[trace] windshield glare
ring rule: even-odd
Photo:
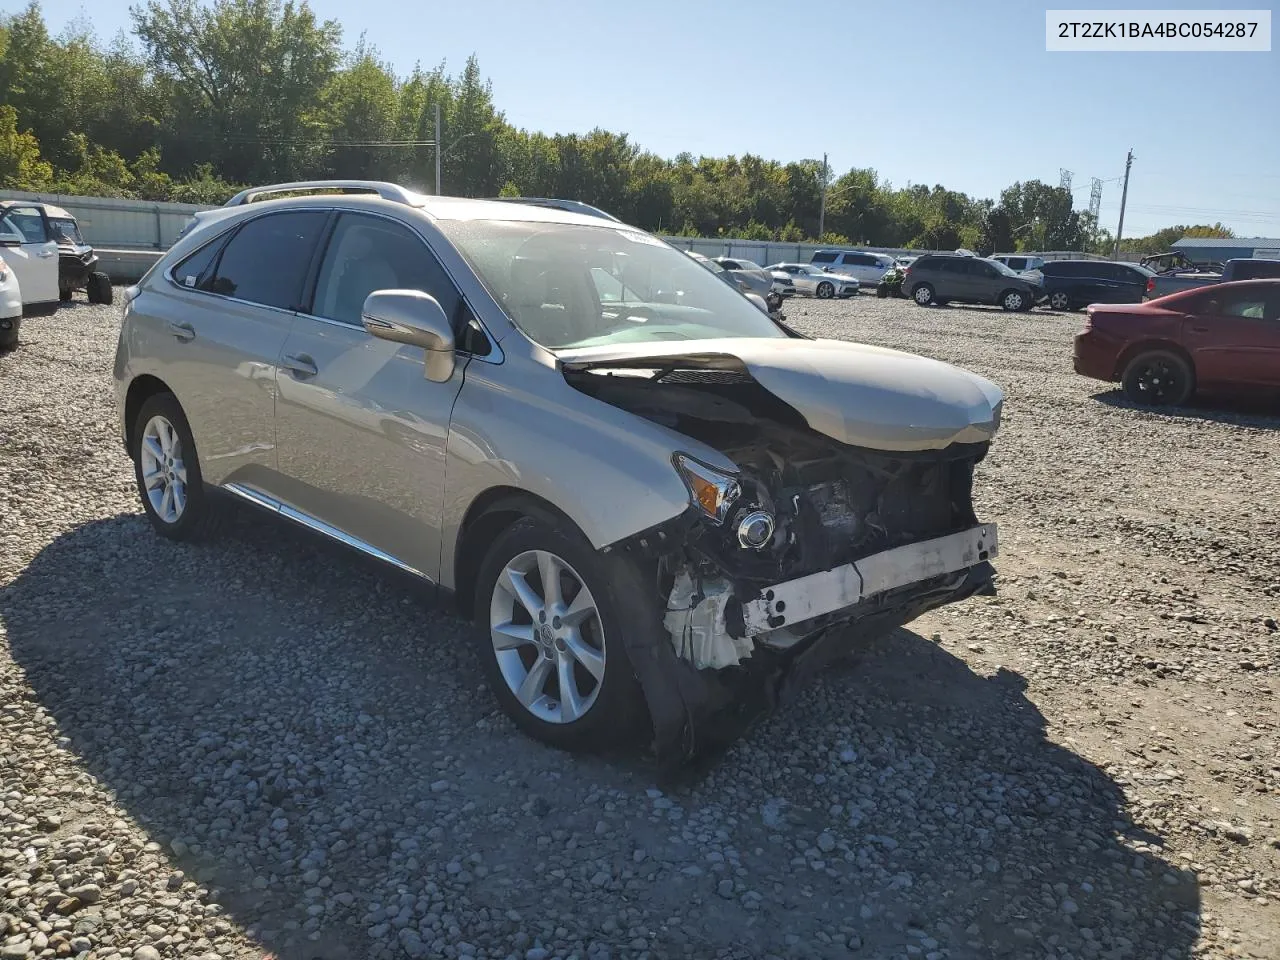
[[[784,337],[782,331],[756,306],[697,261],[649,235],[631,229],[526,221],[440,221],[439,226],[457,247],[510,318],[529,338],[550,349],[640,341],[688,340],[731,337]]]

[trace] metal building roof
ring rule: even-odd
[[[1210,238],[1184,237],[1171,245],[1175,248],[1187,247],[1208,248],[1280,248],[1280,238],[1247,237],[1233,238]]]

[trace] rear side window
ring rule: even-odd
[[[946,272],[954,272],[954,261],[948,258],[920,258],[913,266],[923,271]]]
[[[211,275],[213,265],[226,240],[226,235],[207,244],[186,258],[173,268],[172,275],[175,281],[181,286],[198,289],[208,289],[201,284],[207,281]]]
[[[835,262],[837,257],[836,253],[823,252],[819,252],[814,254],[811,261],[812,263],[831,264]]]
[[[199,287],[212,292],[282,309],[296,309],[301,299],[303,284],[317,239],[327,217],[325,211],[290,211],[257,218],[244,224],[225,245],[211,274]]]
[[[861,266],[873,264],[874,260],[866,255],[857,253],[845,253],[842,258],[842,263],[846,265],[854,265]]]

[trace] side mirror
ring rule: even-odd
[[[379,290],[368,294],[362,309],[362,323],[370,334],[380,339],[421,347],[425,350],[424,377],[433,382],[446,382],[452,375],[455,363],[455,339],[450,322],[437,300],[424,292],[413,290]]]
[[[746,292],[745,296],[763,312],[767,314],[770,312],[766,300],[758,294],[753,292]]]

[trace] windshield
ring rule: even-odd
[[[78,226],[75,220],[67,218],[57,218],[51,220],[55,237],[55,239],[59,239],[59,235],[63,236],[68,240],[76,244],[83,244],[83,240],[79,231]]]
[[[535,342],[550,348],[579,347],[634,341],[687,340],[732,337],[781,337],[786,336],[760,309],[689,256],[644,233],[630,229],[527,221],[440,221],[439,226],[464,255],[486,287],[521,331]]]
[[[1004,263],[998,260],[987,260],[1001,273],[1008,276],[1018,276],[1017,272]]]

